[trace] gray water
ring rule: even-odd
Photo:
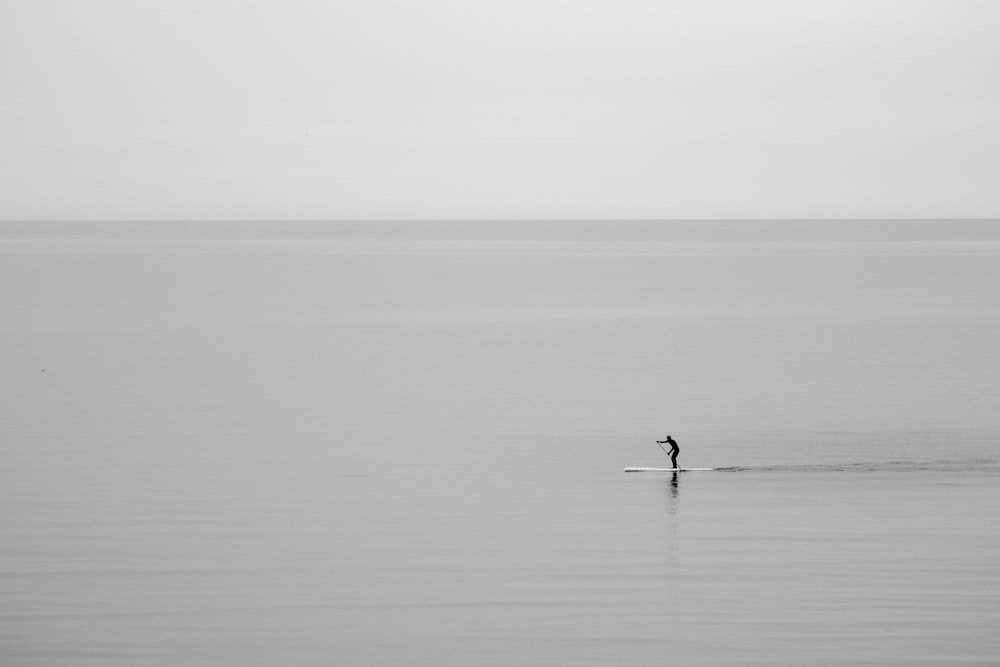
[[[1000,228],[990,223],[754,223],[685,224],[159,225],[0,225],[0,661],[4,665],[785,665],[1000,665]],[[724,468],[713,472],[624,474],[623,467],[669,464],[656,443],[669,433],[679,441],[684,466]]]

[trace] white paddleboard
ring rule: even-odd
[[[667,468],[645,467],[627,467],[623,470],[626,472],[669,472],[692,471],[710,471],[715,469],[713,468]]]

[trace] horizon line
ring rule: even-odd
[[[653,218],[510,218],[429,218],[425,217],[413,218],[54,218],[0,219],[0,224],[63,223],[283,223],[574,223],[608,222],[631,223],[714,222],[938,222],[942,221],[963,222],[1000,222],[1000,215],[993,217],[744,217],[723,217],[703,218],[699,217]]]

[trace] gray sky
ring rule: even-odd
[[[1000,2],[956,0],[690,0],[353,0],[4,0],[0,5],[0,219],[291,218],[990,217],[1000,214]]]

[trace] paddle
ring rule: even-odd
[[[664,448],[663,448],[661,443],[660,441],[656,441],[658,445],[664,452],[668,457],[670,456],[669,452]]]

